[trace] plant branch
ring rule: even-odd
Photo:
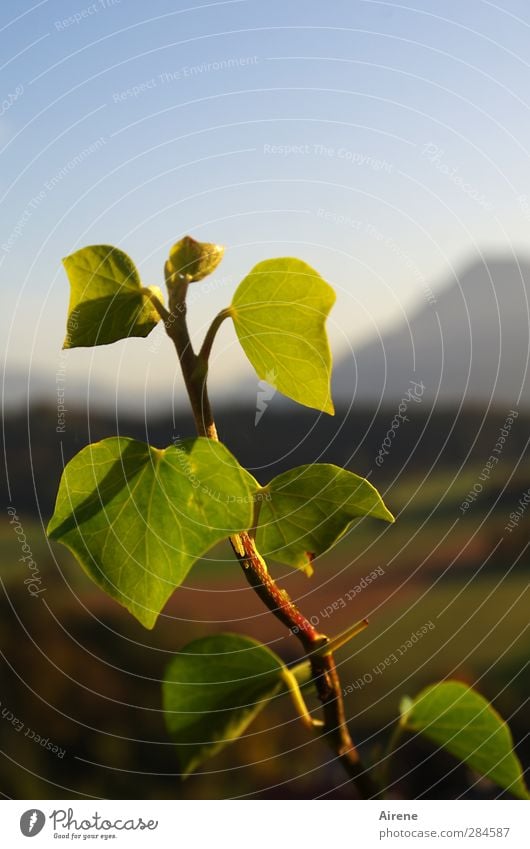
[[[198,355],[198,358],[207,370],[209,358],[214,340],[218,330],[225,319],[230,316],[230,308],[226,308],[221,311],[214,319],[207,332]]]
[[[165,270],[166,282],[168,287],[170,312],[164,322],[166,331],[173,342],[179,359],[195,422],[198,433],[218,441],[218,436],[206,390],[206,371],[203,375],[198,368],[199,360],[193,349],[186,320],[186,298],[189,281],[172,273],[166,261]]]
[[[322,706],[324,718],[320,733],[342,763],[361,797],[369,798],[379,793],[362,762],[347,727],[341,687],[333,655],[328,637],[317,630],[292,601],[286,591],[279,588],[268,571],[267,565],[257,549],[255,541],[249,533],[244,532],[230,537],[230,543],[249,583],[266,606],[300,641],[311,664],[312,677]],[[180,363],[199,435],[219,440],[209,401],[206,386],[208,358],[215,335],[222,321],[231,313],[224,309],[214,320],[208,331],[199,355],[194,353],[187,326],[185,301],[188,283],[171,275],[166,262],[166,280],[170,294],[170,313],[165,322],[166,331],[174,343]]]
[[[332,653],[348,643],[356,636],[368,627],[369,622],[366,618],[349,627],[342,633],[330,640],[323,654],[328,654]]]

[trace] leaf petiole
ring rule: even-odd
[[[330,639],[328,643],[324,646],[322,651],[319,652],[323,657],[331,654],[346,644],[360,633],[365,630],[369,623],[368,619],[364,618],[347,629],[342,633],[335,637]]]
[[[225,308],[215,316],[206,334],[201,348],[198,355],[198,360],[203,366],[207,366],[213,343],[218,330],[225,319],[231,315],[231,308]]]
[[[294,674],[287,667],[283,667],[280,674],[289,691],[296,710],[306,728],[313,730],[316,728],[322,728],[324,725],[323,721],[312,718],[303,697],[297,680]]]

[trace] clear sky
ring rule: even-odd
[[[159,326],[150,338],[60,354],[69,291],[60,258],[87,244],[111,243],[131,254],[147,284],[161,284],[163,263],[171,244],[185,234],[227,245],[226,257],[209,285],[197,284],[189,311],[197,340],[215,313],[229,303],[234,286],[256,262],[271,256],[296,255],[315,266],[339,291],[329,330],[335,355],[408,315],[462,269],[462,264],[478,253],[530,254],[530,8],[525,0],[429,2],[238,0],[219,2],[112,0],[3,0],[0,13],[2,83],[0,117],[1,206],[0,271],[2,298],[0,329],[11,393],[25,395],[27,378],[53,393],[58,370],[66,374],[66,401],[89,387],[92,394],[150,403],[178,389],[171,346]],[[252,374],[227,323],[215,345],[212,378],[219,389],[236,386]]]

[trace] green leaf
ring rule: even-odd
[[[152,628],[159,613],[176,587],[182,583],[193,563],[216,543],[232,533],[248,529],[252,523],[253,497],[248,474],[222,444],[205,438],[188,439],[162,450],[128,438],[114,437],[86,447],[67,464],[62,475],[54,514],[47,529],[48,535],[62,543],[73,552],[89,576],[110,595],[123,605],[147,628]]]
[[[181,771],[186,775],[223,749],[227,744],[241,735],[270,698],[284,687],[282,676],[284,666],[280,658],[263,645],[245,636],[234,634],[220,634],[196,640],[188,645],[172,659],[166,672],[163,687],[163,704],[168,732],[175,743]]]
[[[312,464],[298,467],[276,477],[264,488],[265,498],[260,497],[261,505],[257,535],[258,548],[264,557],[269,556],[283,563],[297,567],[311,574],[313,559],[333,546],[344,533],[355,518],[367,515],[390,522],[394,521],[377,490],[367,480],[334,465],[326,464]]]
[[[331,356],[325,329],[325,321],[335,301],[335,292],[310,265],[294,258],[269,259],[256,265],[236,290],[230,310],[239,340],[258,377],[270,383],[282,393],[301,404],[332,414],[334,410],[330,390]]]
[[[168,266],[170,274],[174,274],[191,282],[198,281],[212,273],[222,260],[224,253],[224,247],[216,244],[200,242],[186,236],[174,245],[170,251]]]
[[[401,705],[402,714],[400,722],[405,729],[418,732],[444,748],[476,771],[519,798],[530,798],[524,782],[522,767],[513,749],[513,740],[508,726],[482,695],[459,681],[449,681],[430,685],[413,700]]]
[[[70,348],[108,344],[131,336],[146,337],[160,320],[159,314],[152,302],[151,295],[163,302],[162,292],[156,287],[142,287],[138,272],[132,260],[122,250],[106,245],[87,246],[62,260],[70,282],[70,299],[68,312],[67,331],[63,347]]]

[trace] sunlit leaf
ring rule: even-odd
[[[448,751],[476,771],[519,798],[529,798],[523,775],[521,764],[513,749],[513,741],[509,727],[483,696],[463,683],[456,681],[439,682],[428,687],[412,700],[408,699],[402,705],[401,723],[404,728],[420,733]]]
[[[176,746],[177,755],[183,774],[188,774],[224,748],[228,743],[241,736],[269,699],[283,688],[282,676],[283,663],[276,655],[263,645],[245,636],[234,634],[219,634],[195,640],[173,657],[166,672],[163,688],[163,703],[168,731]]]
[[[62,260],[70,282],[70,299],[68,312],[67,331],[63,348],[103,345],[130,337],[146,337],[159,321],[160,317],[150,298],[150,292],[163,302],[162,292],[156,287],[142,287],[138,272],[132,260],[122,250],[106,245],[93,245],[79,250]]]
[[[261,506],[257,536],[258,547],[263,555],[310,572],[313,559],[327,550],[343,535],[353,520],[366,515],[391,522],[395,521],[377,490],[367,480],[336,466],[328,464],[312,464],[297,467],[274,478],[264,489],[265,497],[261,496]]]
[[[334,410],[330,391],[331,356],[325,328],[325,321],[335,300],[335,292],[315,270],[300,260],[294,258],[269,259],[256,265],[236,289],[230,310],[239,340],[258,377],[271,383],[282,393],[301,404],[333,414]]]
[[[175,588],[182,583],[193,563],[217,542],[231,534],[249,528],[252,517],[252,492],[247,474],[223,445],[205,438],[188,439],[162,450],[131,439],[115,437],[87,446],[68,463],[62,475],[54,514],[48,526],[48,536],[61,542],[73,552],[89,576],[110,595],[123,605],[146,627],[152,628],[158,615]]]

